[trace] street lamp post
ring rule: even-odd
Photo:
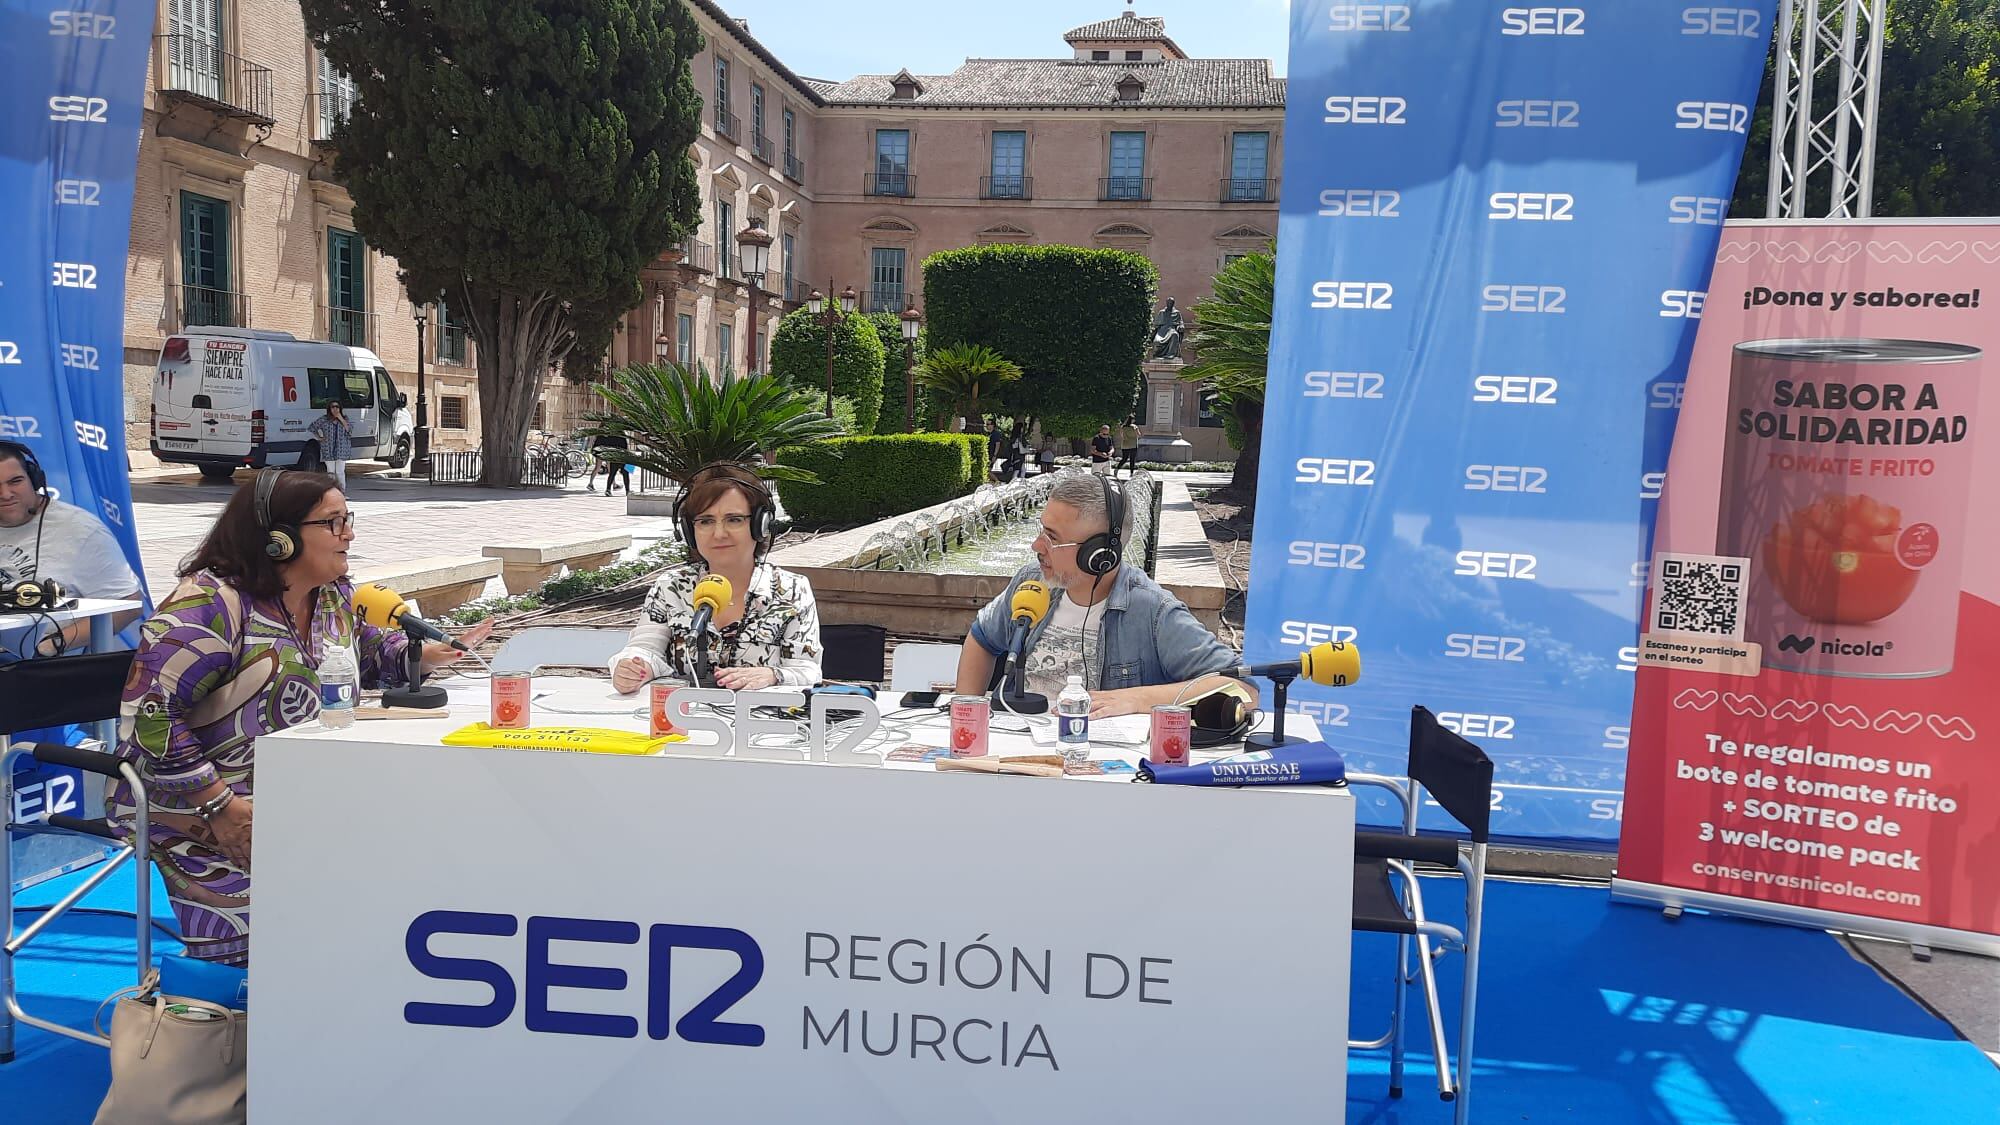
[[[665,366],[672,357],[672,342],[662,330],[656,335],[655,346],[656,361],[660,365]]]
[[[773,238],[763,227],[763,218],[752,215],[746,228],[737,234],[740,264],[750,290],[750,314],[746,345],[746,373],[755,373],[757,369],[757,348],[758,306],[761,302],[761,283],[767,271],[769,254]]]
[[[427,310],[425,306],[415,306],[414,317],[417,333],[417,397],[414,423],[415,427],[413,459],[407,471],[409,476],[428,476],[430,469],[430,437],[425,369]],[[440,302],[444,299],[441,291]]]
[[[826,384],[825,416],[830,419],[834,416],[833,403],[834,330],[858,305],[858,296],[850,285],[842,291],[838,299],[838,309],[828,305],[825,296],[816,288],[808,296],[808,313],[825,328],[826,354],[825,380]],[[832,290],[832,280],[829,278],[828,290]]]
[[[916,310],[913,297],[908,299],[906,309],[900,314],[902,334],[905,343],[906,373],[906,394],[905,433],[914,433],[914,378],[913,374],[914,346],[920,330],[921,316]]]

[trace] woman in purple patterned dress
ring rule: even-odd
[[[160,864],[190,957],[247,965],[255,738],[312,720],[318,715],[320,694],[316,670],[330,644],[353,649],[364,687],[400,685],[408,637],[360,623],[351,609],[347,551],[354,538],[353,518],[332,477],[323,473],[266,471],[237,490],[200,546],[182,565],[179,585],[148,620],[124,691],[118,754],[134,763],[149,787],[152,857]],[[112,820],[129,835],[134,811],[131,787],[119,781],[108,798]],[[426,666],[440,666],[456,656],[446,645],[429,645],[422,656]],[[261,481],[270,489],[262,511],[256,496]],[[287,539],[292,550],[266,548]]]

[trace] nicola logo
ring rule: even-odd
[[[1778,644],[1779,650],[1803,655],[1816,649],[1822,655],[1882,657],[1893,651],[1894,642],[1849,642],[1834,638],[1821,641],[1815,636],[1800,636],[1788,633]]]
[[[647,946],[647,965],[643,1004],[647,1037],[661,1041],[676,1035],[687,1042],[751,1047],[763,1045],[766,1031],[760,1024],[724,1022],[721,1017],[753,991],[763,976],[764,957],[756,941],[740,929],[658,923],[645,928],[631,921],[539,916],[526,918],[524,949],[512,942],[492,942],[494,959],[441,956],[429,948],[433,935],[466,935],[477,938],[512,938],[521,931],[521,921],[511,914],[439,910],[417,916],[406,931],[406,956],[411,967],[430,980],[485,984],[493,998],[483,1005],[413,1001],[404,1006],[404,1019],[410,1024],[490,1029],[510,1020],[517,1006],[524,1007],[523,1022],[529,1032],[637,1039],[641,1028],[637,1016],[563,1011],[554,990],[588,989],[615,994],[628,991],[627,973],[620,968],[554,962],[552,945],[590,943]],[[675,953],[696,954],[712,966],[715,954],[736,961],[736,971],[675,1020],[669,1004]],[[506,965],[525,963],[520,990]],[[452,942],[457,949],[473,943]]]
[[[1811,636],[1801,637],[1795,634],[1788,634],[1779,642],[1778,647],[1783,651],[1802,654],[1812,651],[1816,638]]]

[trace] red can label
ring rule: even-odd
[[[979,757],[987,755],[991,704],[984,696],[958,696],[953,699],[950,710],[950,751],[954,757]]]
[[[650,687],[649,728],[651,736],[656,738],[686,733],[673,723],[674,713],[671,701],[673,694],[684,685],[674,681],[656,681]]]
[[[490,681],[490,704],[489,727],[522,730],[530,725],[532,675],[522,674],[494,674]]]
[[[1149,760],[1154,765],[1188,766],[1191,741],[1191,711],[1187,706],[1161,705],[1152,709]]]

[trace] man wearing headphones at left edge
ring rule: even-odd
[[[1065,473],[1051,490],[1041,517],[1041,531],[1032,544],[1037,559],[1018,570],[1006,589],[980,611],[962,645],[956,688],[960,694],[986,694],[1013,635],[1011,599],[1024,581],[1047,582],[1056,596],[1050,611],[1029,634],[1024,687],[1054,701],[1069,675],[1080,674],[1091,697],[1092,717],[1147,713],[1156,705],[1173,703],[1197,680],[1213,681],[1204,690],[1235,682],[1226,674],[1241,664],[1239,656],[1208,631],[1180,600],[1122,557],[1130,523],[1122,486],[1099,474]]]
[[[54,497],[38,460],[30,449],[16,442],[0,441],[0,591],[27,580],[55,581],[69,598],[130,599],[139,597],[140,584],[111,532],[91,513]],[[0,660],[81,652],[88,647],[89,622],[80,620],[65,627],[14,631],[0,636]],[[113,628],[121,629],[139,616],[136,610],[117,615]]]

